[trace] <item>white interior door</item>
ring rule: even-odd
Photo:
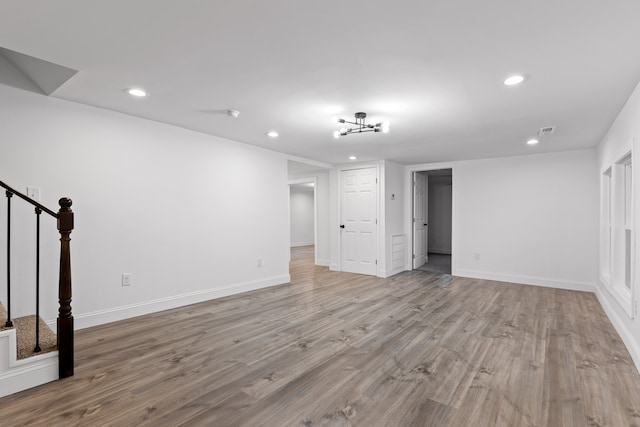
[[[428,176],[414,171],[413,202],[413,208],[414,212],[413,217],[413,268],[415,269],[425,264],[428,258],[427,252],[428,238]]]
[[[377,172],[376,168],[366,168],[353,170],[341,171],[341,271],[372,275],[376,275],[377,269]]]

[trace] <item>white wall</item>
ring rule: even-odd
[[[315,232],[314,228],[314,191],[303,190],[291,187],[290,192],[290,213],[291,247],[309,245],[313,245]]]
[[[71,237],[74,296],[72,304],[77,326],[81,327],[264,286],[288,282],[288,252],[289,248],[287,162],[281,154],[146,120],[48,97],[0,85],[0,179],[22,190],[27,186],[40,186],[44,204],[56,209],[59,196],[71,196],[76,217],[75,229]],[[26,286],[32,275],[31,250],[16,246],[13,268],[16,286]],[[43,266],[45,271],[43,301],[57,301],[56,290],[56,260]],[[13,314],[18,315],[33,311],[27,305],[33,303],[15,297]],[[55,319],[56,305],[43,303],[43,318]],[[121,287],[122,272],[133,273],[132,287]],[[58,256],[57,241],[46,243],[44,250]],[[44,218],[48,232],[55,240],[55,222]],[[33,224],[17,224],[15,234],[32,230]],[[5,284],[1,280],[0,301],[6,298]],[[257,258],[262,258],[263,267],[257,267]]]
[[[455,236],[453,243],[454,260],[453,275],[500,280],[518,283],[551,286],[569,289],[594,290],[597,274],[598,198],[597,193],[596,150],[577,151],[498,158],[460,162],[456,164],[453,179]]]
[[[635,247],[638,248],[637,239],[638,233],[637,228],[640,223],[640,209],[638,209],[638,200],[640,200],[640,176],[637,172],[640,137],[640,84],[631,95],[626,104],[601,142],[598,147],[598,168],[596,174],[598,176],[626,153],[633,149],[634,175],[632,179],[634,192],[633,217],[632,221],[635,234],[634,238],[636,242]],[[640,318],[631,311],[631,317],[624,309],[612,293],[610,288],[605,285],[601,278],[598,282],[597,293],[598,297],[607,314],[621,336],[630,352],[638,369],[640,369]],[[640,265],[637,253],[633,260],[632,268],[635,272],[635,279],[632,285],[632,302],[635,302],[635,309],[637,310],[640,289],[638,273]],[[605,242],[600,242],[601,246]]]

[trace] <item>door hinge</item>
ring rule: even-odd
[[[376,224],[378,224],[378,220],[376,218],[375,223]]]
[[[378,264],[378,260],[376,258],[375,262],[376,266]]]
[[[378,179],[377,177],[375,182],[376,182],[377,185],[378,181]]]
[[[412,258],[415,259],[416,257],[415,253],[414,255],[413,253]]]

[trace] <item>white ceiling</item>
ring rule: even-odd
[[[0,2],[0,46],[78,71],[51,96],[119,111],[327,163],[344,163],[351,154],[362,160],[387,159],[406,164],[412,164],[577,149],[596,146],[640,79],[640,1],[546,0],[425,1],[421,0],[315,1],[288,0],[257,1],[151,0],[90,2],[85,0],[23,0]],[[366,111],[373,121],[390,120],[390,134],[372,133],[333,139],[332,115],[350,119],[356,111]],[[556,133],[534,147],[524,144],[540,127],[557,125]],[[524,73],[528,79],[518,87],[505,87],[502,80],[513,73]],[[141,86],[151,94],[142,100],[126,95],[122,89]],[[241,111],[240,117],[234,120],[221,112],[229,108]],[[275,128],[281,135],[272,141],[264,133]]]

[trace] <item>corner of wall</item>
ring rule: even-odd
[[[380,270],[380,273],[378,277],[383,278],[388,278],[404,271],[407,271],[404,265],[403,266],[395,268],[391,270]]]

